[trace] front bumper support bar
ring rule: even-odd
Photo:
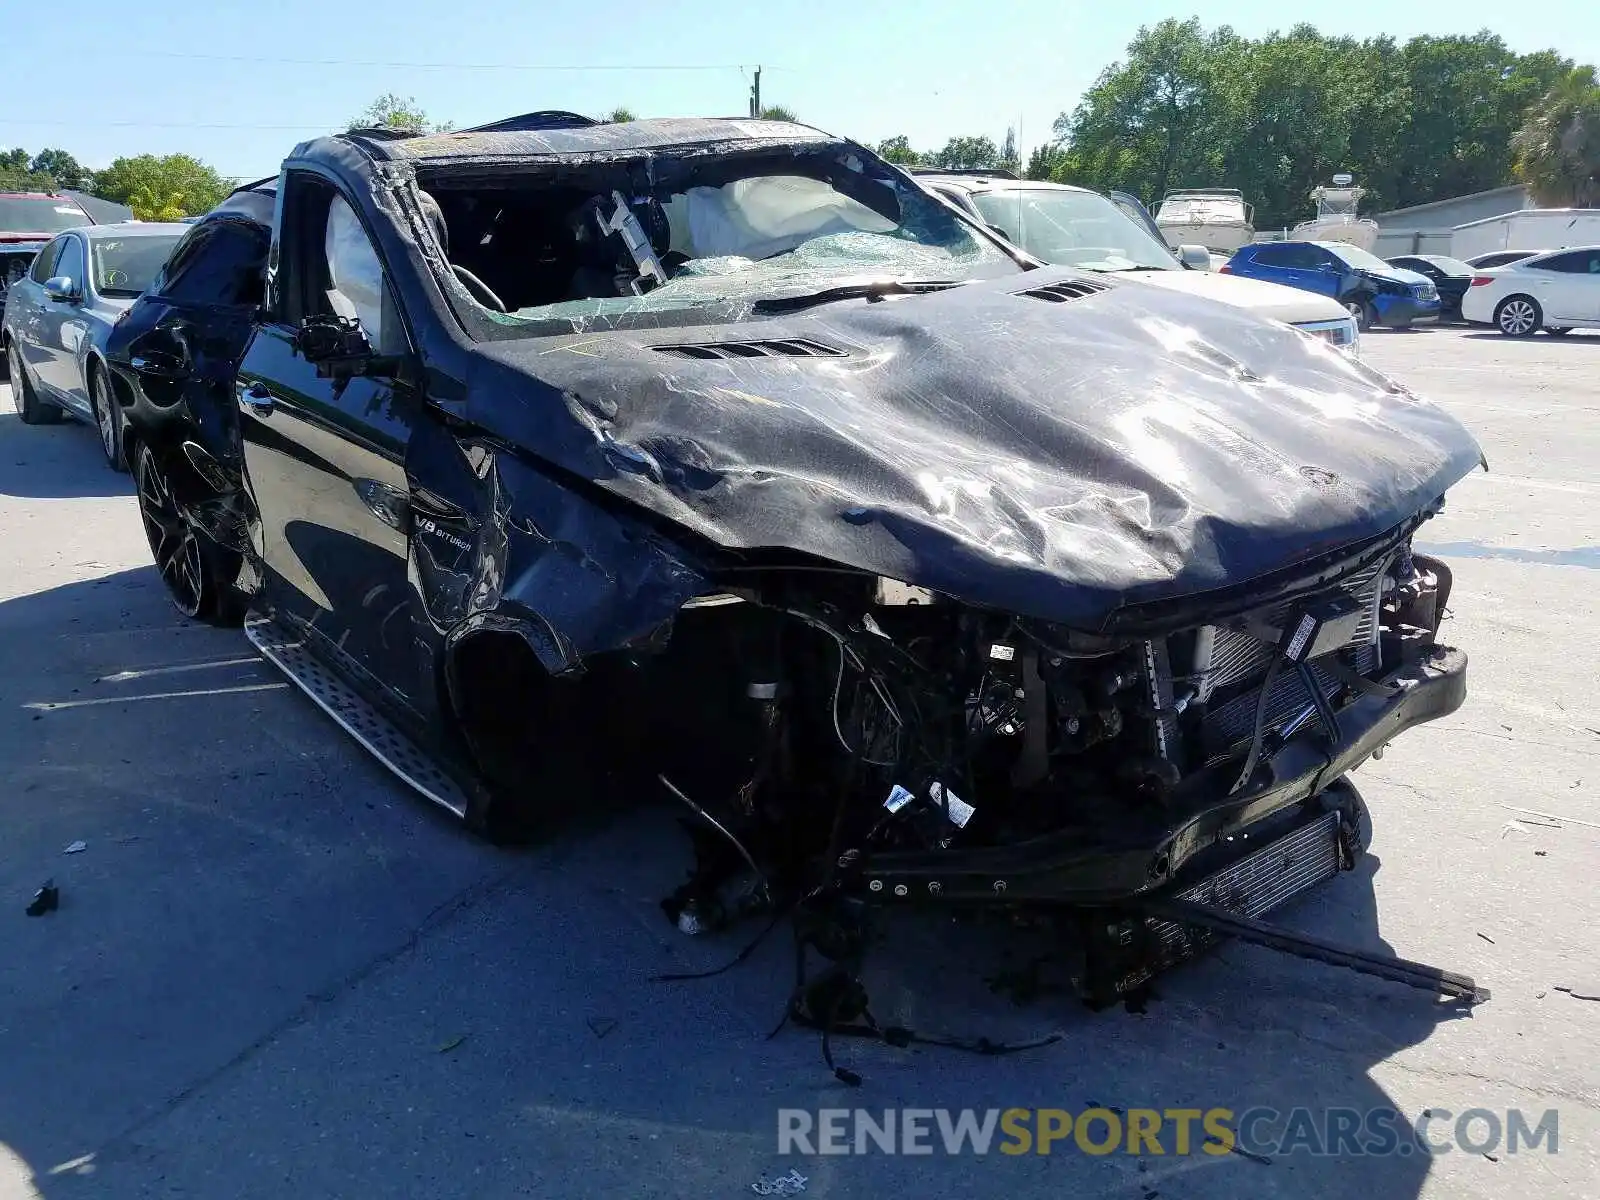
[[[1490,999],[1489,990],[1476,984],[1470,977],[1401,958],[1352,949],[1302,933],[1288,931],[1259,920],[1200,903],[1176,899],[1152,899],[1140,905],[1141,914],[1296,956],[1400,983],[1475,1004]]]

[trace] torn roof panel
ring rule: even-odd
[[[677,147],[735,143],[747,145],[813,143],[835,140],[832,136],[807,126],[789,122],[728,118],[661,118],[591,126],[527,131],[450,132],[368,143],[376,156],[412,161],[501,161],[520,158],[607,155],[649,152]]]

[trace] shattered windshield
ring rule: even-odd
[[[1181,269],[1168,250],[1100,194],[1087,191],[1019,188],[978,192],[971,199],[987,221],[1005,231],[1009,240],[1049,263],[1103,271],[1143,269]]]
[[[1022,267],[996,244],[933,198],[853,150],[833,146],[827,153],[715,161],[673,170],[653,167],[664,178],[656,188],[640,188],[636,173],[613,169],[609,178],[590,171],[591,187],[564,180],[540,188],[536,177],[491,194],[424,183],[423,207],[446,250],[451,268],[493,337],[564,334],[584,330],[742,321],[761,315],[761,302],[812,297],[820,304],[847,299],[853,288],[929,283],[952,284],[1019,271]]]

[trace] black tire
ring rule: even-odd
[[[238,554],[224,549],[198,528],[177,499],[172,484],[154,451],[147,445],[138,446],[135,473],[141,519],[157,570],[174,606],[186,617],[210,624],[232,627],[242,624],[247,604],[234,585],[240,565]]]
[[[40,399],[27,374],[26,368],[13,341],[6,339],[6,354],[11,381],[13,402],[17,412],[24,424],[35,425],[57,424],[63,416],[59,408]]]
[[[1517,294],[1506,298],[1499,303],[1494,312],[1494,322],[1500,333],[1508,337],[1525,338],[1533,336],[1542,327],[1543,321],[1542,309],[1533,297],[1521,294]]]
[[[1558,337],[1568,335],[1573,331],[1571,327],[1551,327],[1544,330],[1548,335]]]
[[[100,440],[102,450],[111,469],[118,472],[127,472],[128,468],[125,458],[120,413],[116,406],[107,370],[91,357],[86,367],[86,387]]]
[[[1347,312],[1356,319],[1358,330],[1363,333],[1369,330],[1377,323],[1376,313],[1369,301],[1359,298],[1352,298],[1343,302]]]

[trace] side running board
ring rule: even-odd
[[[255,648],[395,775],[425,797],[464,820],[468,809],[468,798],[460,786],[415,743],[306,648],[303,642],[287,639],[280,628],[267,617],[252,613],[245,621],[245,633]]]

